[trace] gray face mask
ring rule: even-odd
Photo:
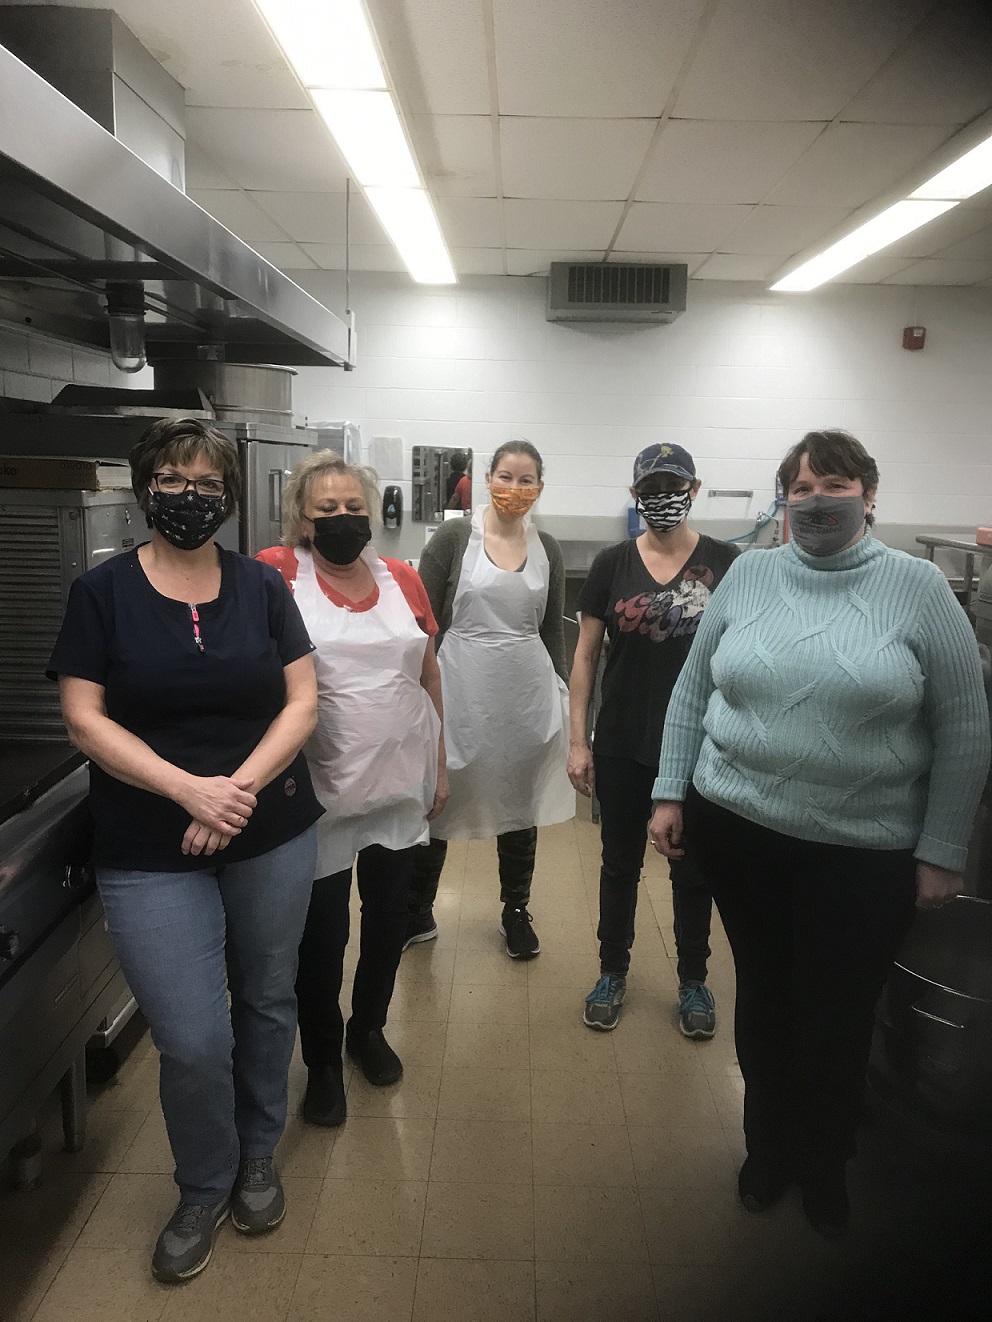
[[[816,556],[828,556],[841,550],[854,540],[865,526],[866,512],[863,498],[859,496],[831,496],[815,495],[799,501],[788,502],[789,534],[804,552]]]

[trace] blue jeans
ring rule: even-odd
[[[295,1042],[297,953],[304,927],[316,862],[316,827],[263,855],[226,866],[220,861],[200,871],[159,873],[97,868],[97,880],[116,954],[160,1054],[160,1095],[182,1197],[193,1203],[212,1204],[230,1195],[241,1159],[272,1155],[286,1123],[288,1070]]]

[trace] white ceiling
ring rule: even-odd
[[[539,275],[553,259],[639,258],[685,260],[696,279],[767,280],[807,248],[827,242],[856,210],[908,178],[922,179],[935,152],[969,122],[992,108],[992,5],[980,0],[367,0],[458,272]],[[188,90],[187,187],[194,199],[283,269],[344,266],[346,167],[249,0],[61,0],[86,7],[113,5],[143,43]],[[992,189],[840,277],[851,282],[911,284],[992,284]],[[376,271],[403,268],[361,196],[352,199],[352,267]]]

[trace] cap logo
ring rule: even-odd
[[[662,445],[659,449],[659,455],[662,457],[667,457],[672,454],[672,450],[670,446],[666,445]]]

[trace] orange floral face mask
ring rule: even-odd
[[[491,487],[490,492],[492,504],[497,511],[505,517],[515,518],[520,517],[527,513],[540,495],[540,489],[537,485],[526,487]]]

